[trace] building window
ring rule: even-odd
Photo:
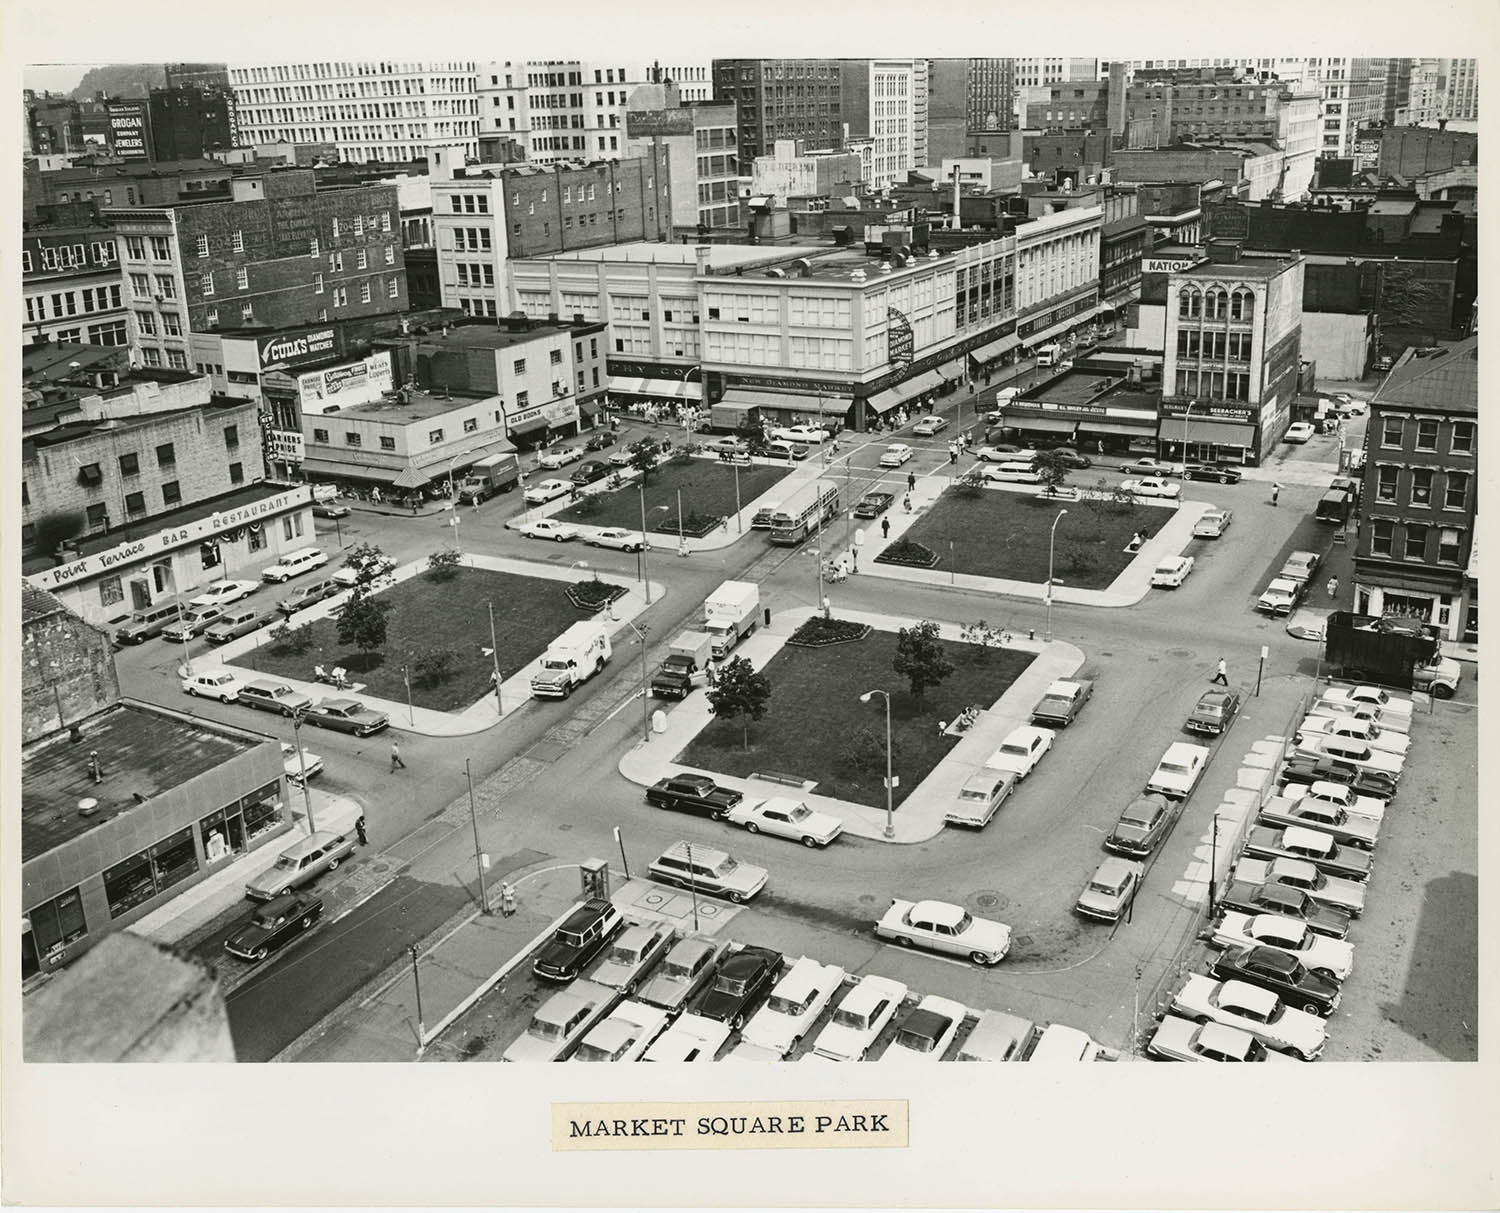
[[[86,486],[97,486],[102,483],[102,475],[99,464],[93,463],[80,466],[78,480]]]
[[[1377,470],[1377,481],[1376,494],[1377,500],[1385,502],[1395,502],[1397,499],[1399,468],[1389,465],[1380,465]]]
[[[518,359],[513,362],[513,373],[518,376],[525,374],[526,368],[526,363],[525,359]]]
[[[245,252],[245,247],[243,234],[242,230],[236,229],[232,235],[232,252],[241,254]]]
[[[119,456],[120,474],[125,477],[133,477],[139,475],[139,458],[137,453],[131,452]]]
[[[111,917],[118,917],[199,871],[192,827],[187,827],[144,851],[105,870],[103,880]]]
[[[229,425],[224,428],[224,439],[227,450],[236,450],[239,445],[238,429],[237,425]]]
[[[39,958],[45,959],[88,933],[79,889],[76,887],[28,910],[26,916],[31,925],[34,948]]]
[[[153,235],[150,239],[152,255],[152,259],[156,261],[168,262],[172,260],[171,251],[171,244],[168,238]]]
[[[1429,528],[1424,525],[1415,523],[1408,523],[1406,527],[1404,557],[1409,560],[1426,560],[1426,545]]]
[[[247,537],[248,541],[247,550],[252,553],[266,548],[266,540],[264,528],[261,523],[252,523],[247,526]]]
[[[429,431],[429,443],[432,445],[438,444],[444,441],[444,430],[440,428]]]
[[[329,442],[329,430],[318,428],[314,428],[313,433],[313,440],[315,443],[326,444]]]
[[[171,275],[155,275],[156,294],[163,299],[176,299],[175,280]]]
[[[1390,557],[1393,551],[1394,523],[1392,519],[1378,519],[1372,520],[1371,555]]]
[[[1430,505],[1432,488],[1433,472],[1431,468],[1413,468],[1412,473],[1412,479],[1410,493],[1410,504]]]
[[[478,429],[478,418],[468,418],[463,423],[463,433],[475,433]]]
[[[205,272],[202,276],[202,284],[201,289],[203,297],[212,297],[215,293],[213,276],[212,272]]]
[[[562,361],[562,356],[561,351],[557,349],[550,350],[550,362],[552,366],[560,365]]]
[[[337,251],[330,254],[328,260],[330,273],[338,273],[343,272],[343,260],[341,251]]]
[[[175,444],[167,443],[156,446],[156,454],[159,468],[165,470],[175,468]]]
[[[370,281],[366,280],[360,284],[360,298],[362,303],[370,303],[372,298],[372,289]]]
[[[393,265],[395,260],[395,253],[394,246],[386,246],[384,250],[384,259],[387,266]]]
[[[164,506],[172,506],[180,503],[182,498],[179,482],[174,480],[162,483],[162,493]]]
[[[1438,421],[1434,418],[1423,418],[1418,420],[1418,428],[1415,449],[1422,451],[1435,451],[1437,447],[1438,427]]]
[[[121,576],[116,575],[103,578],[99,584],[99,592],[101,605],[107,607],[123,601],[124,595]]]
[[[352,431],[348,431],[344,434],[346,446],[353,447],[358,447],[362,446],[362,435],[358,432]]]
[[[332,302],[334,307],[342,307],[347,305],[347,289],[343,287],[337,287],[333,292]]]
[[[249,280],[248,267],[241,266],[237,269],[236,276],[236,284],[238,289],[244,290],[249,288]]]
[[[320,249],[319,240],[315,237],[309,240],[309,256],[316,257],[320,255]]]
[[[201,258],[205,258],[209,256],[209,237],[205,234],[199,235],[196,239],[196,249],[197,255]]]
[[[337,239],[340,233],[339,221],[337,217],[333,217],[331,220],[331,234],[333,238]]]
[[[1404,419],[1400,417],[1387,417],[1383,419],[1381,442],[1381,446],[1398,448],[1402,445],[1404,433]]]
[[[315,272],[314,277],[314,294],[320,294],[324,293],[324,275],[320,272]]]
[[[381,450],[394,451],[396,448],[396,443],[393,436],[383,435],[379,437],[379,446]]]
[[[244,480],[243,464],[240,462],[233,462],[229,464],[229,479],[232,484],[241,484]]]
[[[523,390],[516,393],[516,404],[518,410],[527,408],[529,404],[529,392]]]
[[[393,277],[388,280],[388,297],[392,299],[399,299],[399,278]]]
[[[108,528],[108,515],[107,506],[101,503],[87,505],[86,514],[86,524],[91,531]]]
[[[219,322],[218,310],[214,307],[207,310],[206,319],[206,324],[211,329],[217,327]]]
[[[356,268],[361,271],[366,270],[368,266],[367,250],[361,249],[356,252]]]
[[[128,258],[135,260],[146,260],[146,252],[144,238],[139,236],[126,236],[125,238]]]
[[[1451,450],[1455,452],[1473,453],[1474,442],[1476,427],[1474,422],[1454,422],[1451,444]]]
[[[146,510],[145,498],[143,492],[132,492],[125,495],[125,506],[127,517],[134,517],[144,514]]]
[[[181,316],[174,312],[163,313],[163,330],[166,336],[182,336]]]
[[[1461,532],[1455,528],[1441,528],[1438,552],[1438,559],[1439,563],[1456,564],[1460,561],[1461,547]]]

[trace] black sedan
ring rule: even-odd
[[[1349,912],[1319,902],[1300,889],[1273,880],[1262,884],[1244,881],[1231,881],[1219,900],[1218,907],[1250,914],[1270,913],[1304,922],[1315,933],[1342,940],[1346,938],[1351,920]]]
[[[320,918],[323,911],[322,898],[313,895],[292,893],[280,896],[262,905],[225,943],[226,950],[237,957],[254,962],[265,959],[270,952],[277,950],[308,929]]]
[[[780,952],[759,946],[746,946],[723,962],[709,987],[701,993],[693,1008],[696,1013],[729,1025],[736,1031],[742,1027],[749,1014],[770,990],[782,968],[784,959]]]
[[[1326,1017],[1338,1007],[1341,996],[1339,983],[1310,972],[1294,955],[1265,945],[1247,948],[1233,948],[1216,959],[1210,969],[1211,975],[1222,980],[1242,980],[1272,991],[1297,1008]]]
[[[1310,784],[1318,782],[1333,782],[1349,786],[1356,794],[1372,796],[1389,802],[1396,790],[1396,780],[1386,773],[1363,769],[1351,763],[1336,759],[1294,755],[1287,760],[1279,777],[1280,784]]]
[[[306,709],[302,716],[307,723],[333,730],[352,734],[363,737],[385,729],[389,723],[387,715],[372,710],[355,700],[344,698],[322,700]]]
[[[1239,468],[1213,464],[1190,463],[1186,466],[1184,474],[1187,480],[1218,482],[1222,484],[1238,484],[1242,478],[1242,473]]]
[[[890,506],[894,499],[894,494],[886,492],[869,492],[863,496],[854,508],[854,516],[858,518],[876,518],[885,512]]]
[[[611,473],[612,469],[607,462],[599,460],[590,460],[582,463],[576,471],[571,476],[572,483],[579,486],[587,485],[603,478]]]
[[[1092,467],[1092,460],[1071,447],[1062,446],[1049,449],[1045,453],[1046,457],[1054,460],[1071,469],[1087,469]]]
[[[312,511],[315,517],[326,519],[341,519],[349,517],[351,513],[350,507],[342,505],[321,502],[314,504]]]
[[[584,447],[585,451],[602,451],[617,444],[614,432],[604,431],[590,437],[586,442]]]
[[[1150,793],[1138,797],[1122,811],[1118,820],[1103,844],[1106,850],[1116,854],[1137,858],[1149,856],[1169,832],[1181,807],[1181,802],[1171,801],[1158,794]]]
[[[662,778],[648,788],[645,794],[646,801],[657,807],[693,813],[721,821],[729,810],[741,802],[743,794],[737,790],[719,787],[709,776],[690,773],[681,773],[675,776]]]

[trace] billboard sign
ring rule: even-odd
[[[331,326],[299,333],[283,334],[257,339],[257,351],[260,366],[262,370],[278,364],[285,367],[304,366],[342,353],[342,344],[338,331]]]
[[[297,377],[301,408],[304,414],[323,414],[330,410],[373,400],[393,389],[392,357],[390,351],[380,351],[361,361],[306,373]]]
[[[150,149],[148,145],[147,112],[144,103],[122,103],[110,103],[107,108],[109,146],[115,155],[128,160],[150,160]]]
[[[1142,259],[1142,273],[1156,273],[1167,274],[1184,271],[1198,264],[1198,259],[1190,257],[1169,257],[1155,258],[1149,257]]]
[[[692,135],[694,131],[693,112],[689,109],[626,109],[625,120],[628,137],[632,138]]]

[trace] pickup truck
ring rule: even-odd
[[[677,776],[664,777],[646,790],[645,798],[648,803],[661,808],[693,813],[721,821],[743,798],[743,793],[732,789],[721,788],[708,776],[680,772]]]
[[[1076,679],[1072,680],[1057,680],[1050,684],[1031,713],[1031,723],[1060,727],[1064,727],[1071,723],[1092,695],[1094,684],[1091,680]]]
[[[706,632],[687,631],[678,635],[672,643],[668,654],[652,677],[650,685],[652,697],[683,700],[697,686],[702,685],[706,677],[706,669],[711,653],[712,639]]]

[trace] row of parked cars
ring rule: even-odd
[[[1315,552],[1298,550],[1291,553],[1282,568],[1266,587],[1257,601],[1257,610],[1274,617],[1289,615],[1302,600],[1308,591],[1314,574],[1321,563],[1321,557]]]
[[[877,974],[855,975],[805,955],[793,961],[775,949],[679,932],[670,922],[629,922],[607,898],[593,898],[580,905],[536,956],[532,969],[543,980],[572,982],[542,1002],[527,1027],[504,1051],[504,1061],[762,1061],[801,1059],[853,1062],[878,1054],[880,1061],[1048,1061],[1114,1060],[1116,1056],[1076,1030],[1059,1024],[1043,1028],[1003,1011],[974,1012],[951,998],[911,991],[905,983]]]
[[[1348,938],[1351,921],[1364,912],[1367,886],[1380,829],[1399,779],[1412,716],[1412,702],[1375,687],[1330,687],[1311,705],[1278,777],[1278,794],[1262,805],[1207,928],[1208,942],[1223,951],[1210,962],[1207,974],[1191,974],[1171,997],[1167,1011],[1147,1046],[1148,1054],[1171,1060],[1247,1061],[1314,1060],[1322,1054],[1327,1038],[1326,1020],[1340,1005],[1343,983],[1352,971],[1354,948]],[[1301,738],[1337,735],[1344,727],[1375,728],[1390,746],[1391,763],[1335,757]]]

